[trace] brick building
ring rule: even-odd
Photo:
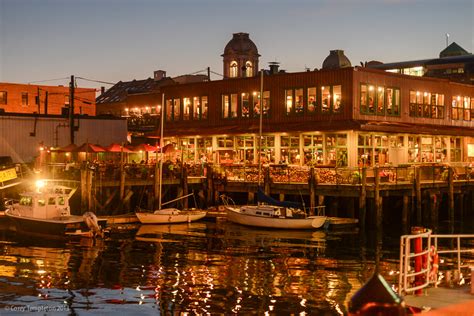
[[[0,82],[0,111],[6,113],[42,114],[61,115],[68,111],[71,102],[70,97],[70,87],[58,86],[35,85],[29,84],[7,83]],[[95,89],[85,88],[75,88],[74,95],[74,113],[92,116],[96,115]]]

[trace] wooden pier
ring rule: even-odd
[[[281,200],[305,201],[305,206],[312,209],[320,205],[326,205],[327,215],[353,218],[357,218],[361,227],[367,225],[381,227],[385,215],[399,219],[402,227],[421,225],[435,228],[441,216],[453,223],[455,219],[461,220],[465,214],[474,212],[474,173],[470,167],[455,167],[431,164],[395,167],[355,168],[295,168],[287,166],[265,166],[261,181],[265,192]],[[154,209],[158,198],[155,166],[134,166],[142,172],[136,172],[125,166],[116,167],[118,172],[107,174],[101,168],[84,165],[80,168],[81,190],[81,206],[83,210],[92,210],[101,216],[123,214],[134,210],[137,205],[150,209]],[[163,181],[163,200],[169,199],[194,192],[198,207],[206,208],[220,205],[220,195],[226,194],[249,203],[254,203],[258,177],[254,166],[216,166],[208,165],[197,172],[190,166],[179,166],[170,172],[166,172]],[[186,200],[179,206],[186,207],[194,201]],[[61,175],[56,170],[56,177]]]

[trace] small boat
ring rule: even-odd
[[[135,213],[139,221],[143,224],[159,224],[182,223],[187,223],[196,221],[201,219],[206,216],[207,212],[203,210],[194,209],[186,210],[181,210],[174,208],[166,208],[150,212],[146,212],[140,211]]]
[[[207,211],[195,209],[184,210],[180,210],[176,208],[162,208],[162,206],[194,195],[193,193],[180,197],[162,204],[163,156],[163,150],[165,146],[164,141],[164,135],[163,131],[164,125],[164,115],[161,115],[160,151],[158,183],[159,193],[158,208],[153,211],[144,211],[139,208],[136,215],[141,224],[159,224],[182,223],[188,223],[199,220],[206,216]],[[163,96],[163,104],[164,102],[164,94]]]
[[[91,212],[86,212],[83,216],[71,215],[69,200],[76,190],[76,189],[57,184],[55,180],[39,180],[36,184],[36,190],[22,193],[21,192],[19,201],[10,200],[7,204],[5,214],[13,223],[17,232],[36,235],[51,235],[62,236],[75,235],[85,237],[93,237],[97,235],[102,235],[102,230],[106,224],[106,220],[100,220]]]
[[[315,229],[320,228],[326,223],[326,216],[304,216],[301,210],[279,206],[269,205],[246,205],[238,207],[233,207],[229,206],[226,206],[227,216],[227,220],[238,224],[257,227],[283,229]]]
[[[278,201],[265,194],[259,186],[257,193],[257,198],[260,204],[254,205],[250,205],[236,206],[234,202],[230,197],[223,195],[221,196],[227,215],[227,220],[238,224],[256,227],[280,229],[317,229],[323,227],[327,222],[327,218],[324,214],[324,206],[316,208],[318,216],[307,216],[306,212],[302,206],[298,203],[286,201]]]

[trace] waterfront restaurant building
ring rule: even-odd
[[[141,131],[137,135],[147,138],[152,144],[160,134],[159,121],[162,93],[165,100],[165,122],[164,127],[165,143],[174,143],[184,161],[199,163],[204,160],[222,164],[229,163],[257,163],[259,149],[258,141],[260,116],[262,110],[262,159],[269,163],[285,163],[297,165],[334,166],[377,166],[422,163],[453,163],[474,161],[474,85],[440,78],[419,77],[364,67],[353,67],[342,50],[333,50],[324,61],[321,69],[296,73],[288,73],[278,70],[278,65],[272,64],[269,70],[264,71],[263,81],[257,68],[259,56],[255,46],[246,33],[236,33],[224,50],[224,80],[182,84],[172,83],[160,86],[159,91],[151,93],[145,104],[135,104],[134,108],[142,110],[144,114],[149,114],[152,108],[156,116],[154,128]],[[100,102],[100,97],[97,102],[97,112],[105,111],[113,105],[109,102]],[[128,115],[123,108],[122,116]]]

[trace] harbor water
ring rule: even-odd
[[[223,221],[201,221],[189,224],[133,226],[126,230],[115,230],[105,239],[76,238],[64,240],[55,240],[19,235],[8,230],[8,223],[4,222],[0,234],[0,315],[14,315],[32,311],[50,315],[104,315],[116,313],[131,315],[226,315],[231,314],[254,315],[341,315],[347,313],[347,304],[354,293],[370,278],[377,265],[381,274],[392,284],[398,283],[399,232],[386,231],[382,233],[361,232],[355,229],[340,231],[286,231],[253,229]]]

